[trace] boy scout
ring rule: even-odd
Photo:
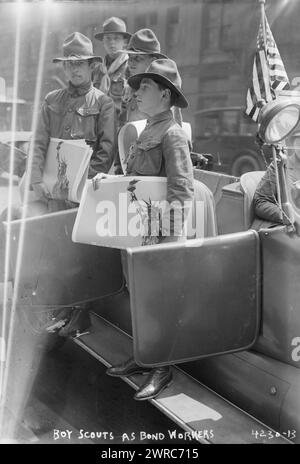
[[[194,195],[193,178],[193,172],[187,137],[184,131],[174,119],[171,109],[174,106],[181,108],[187,107],[188,103],[181,90],[181,80],[175,62],[169,59],[159,59],[152,62],[145,72],[134,75],[129,78],[128,83],[135,90],[138,109],[148,116],[147,125],[135,144],[128,162],[127,175],[142,176],[162,176],[167,177],[167,200],[171,210],[175,204],[180,214],[174,214],[170,227],[162,230],[161,243],[173,241],[184,240],[183,224],[181,220],[184,207],[187,203],[191,203]],[[145,400],[156,397],[172,380],[172,374],[169,366],[165,366],[151,370],[146,380],[133,397],[137,400]],[[123,364],[108,369],[107,373],[112,376],[126,376],[145,371],[132,358]]]
[[[94,69],[92,78],[94,86],[113,98],[117,112],[117,116],[119,115],[121,104],[121,100],[125,86],[126,78],[128,55],[120,52],[127,44],[127,43],[132,34],[126,32],[126,23],[121,19],[116,17],[112,17],[103,22],[103,31],[99,33],[95,34],[95,38],[103,42],[103,45],[106,52],[104,63],[99,63]]]
[[[160,44],[156,36],[152,30],[147,28],[136,31],[132,36],[129,42],[128,48],[122,52],[125,53],[129,56],[128,61],[128,67],[129,75],[132,76],[136,74],[144,72],[153,61],[160,58],[167,58],[160,50]],[[122,125],[130,121],[134,121],[144,119],[146,118],[145,114],[141,113],[138,109],[134,96],[134,90],[127,84],[125,88],[122,100],[122,106],[120,120]]]
[[[144,27],[133,34],[129,42],[128,48],[122,52],[129,55],[128,62],[128,68],[129,76],[144,72],[154,60],[161,58],[168,58],[161,51],[160,43],[152,30]],[[121,110],[119,121],[120,126],[121,126],[128,122],[145,119],[148,117],[139,110],[135,97],[135,92],[127,82],[123,96]],[[182,121],[181,110],[177,107],[173,107],[172,110],[176,121],[181,125]],[[118,156],[115,157],[115,172],[118,174],[122,173],[121,163]]]
[[[93,147],[93,151],[89,168],[89,177],[93,177],[98,173],[107,173],[112,165],[116,133],[114,104],[111,98],[93,86],[91,81],[93,62],[102,60],[102,58],[93,54],[92,43],[89,38],[78,32],[74,32],[67,37],[63,43],[63,57],[55,58],[53,62],[62,62],[68,82],[68,87],[51,92],[46,97],[41,109],[38,127],[35,135],[33,151],[32,168],[29,173],[31,185],[37,197],[41,201],[36,202],[35,214],[61,210],[76,206],[73,202],[62,200],[52,200],[43,181],[43,170],[50,137],[54,137],[62,139],[85,139],[87,143]],[[90,322],[87,310],[80,307],[76,308],[64,308],[50,324],[46,329],[49,333],[60,330],[59,335],[67,336],[77,331],[82,331],[89,327]]]
[[[79,32],[74,32],[66,38],[63,44],[63,57],[55,58],[52,62],[62,62],[68,82],[68,87],[50,92],[46,97],[41,109],[38,127],[35,134],[32,165],[30,176],[30,183],[37,197],[46,202],[51,211],[54,200],[49,201],[49,193],[42,179],[45,160],[50,137],[65,139],[84,139],[94,148],[89,169],[89,178],[100,172],[107,173],[112,165],[115,140],[115,124],[114,105],[112,99],[99,90],[93,87],[91,79],[93,62],[101,61],[101,57],[93,55],[92,41]],[[69,205],[62,200],[56,202],[54,209],[63,209]]]

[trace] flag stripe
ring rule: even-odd
[[[276,98],[275,90],[286,90],[290,88],[289,81],[285,68],[266,17],[265,18],[266,41],[264,41],[262,24],[260,24],[257,39],[257,45],[253,63],[252,77],[252,81],[247,92],[246,103],[246,113],[256,122],[257,122],[262,101],[268,102]]]

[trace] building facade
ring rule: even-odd
[[[70,33],[76,30],[82,32],[93,40],[95,53],[103,55],[104,51],[101,42],[94,39],[95,32],[99,31],[104,20],[111,16],[118,16],[124,19],[127,25],[127,30],[132,33],[141,28],[148,27],[154,30],[160,40],[162,51],[177,62],[183,81],[183,89],[190,102],[190,106],[184,114],[184,119],[192,123],[193,133],[197,135],[197,119],[195,115],[201,109],[245,104],[245,96],[251,73],[253,52],[255,48],[260,16],[259,0],[123,0],[115,1],[67,1],[53,2],[49,9],[45,20],[45,8],[41,2],[28,3],[23,6],[21,29],[19,81],[19,97],[31,101],[34,97],[42,34],[47,26],[45,54],[42,58],[43,62],[43,85],[41,91],[42,97],[49,91],[64,85],[64,75],[60,65],[52,64],[52,58],[60,55],[62,41]],[[267,0],[266,10],[271,28],[290,79],[295,82],[300,74],[300,60],[298,51],[300,2],[293,0],[286,2],[279,0]],[[0,38],[1,42],[0,57],[0,76],[5,79],[8,91],[13,85],[14,53],[16,30],[16,4],[4,2],[0,4]]]

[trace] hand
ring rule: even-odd
[[[97,190],[99,187],[99,185],[100,181],[109,177],[113,177],[114,176],[103,173],[97,173],[92,179],[93,190]]]
[[[36,183],[32,184],[32,189],[33,187],[34,192],[38,199],[44,200],[48,200],[50,197],[51,196],[49,191],[45,184],[42,182],[38,183]]]
[[[95,141],[91,140],[89,140],[85,139],[85,143],[91,147],[93,150],[95,146]]]
[[[99,188],[99,184],[101,180],[109,178],[113,178],[117,177],[116,175],[112,174],[101,173],[97,173],[92,179],[92,181],[93,189],[96,190]]]

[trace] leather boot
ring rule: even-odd
[[[170,366],[165,366],[152,370],[147,378],[146,382],[141,386],[134,396],[134,399],[141,401],[150,399],[154,398],[161,393],[163,389],[167,387],[172,381],[172,372]]]
[[[117,377],[122,376],[128,376],[139,373],[145,373],[149,372],[149,369],[142,367],[138,366],[135,362],[133,358],[129,358],[128,360],[121,364],[113,367],[108,368],[106,372],[108,375]]]

